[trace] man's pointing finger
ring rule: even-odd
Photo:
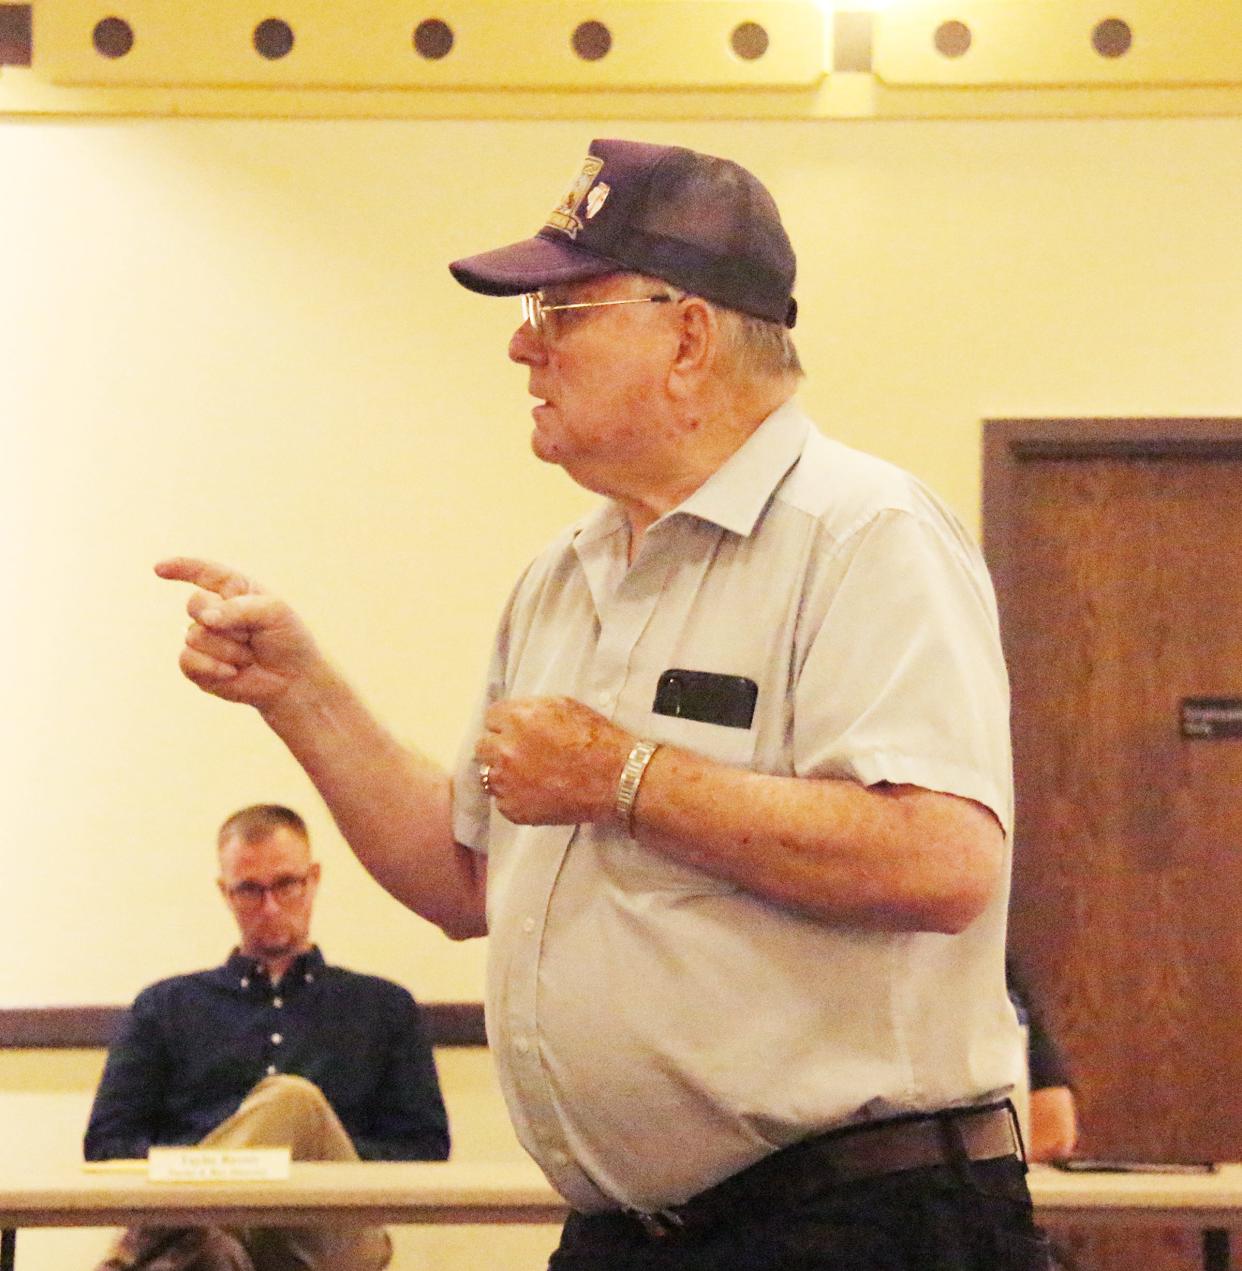
[[[162,579],[187,582],[211,592],[224,599],[228,599],[257,591],[245,576],[233,569],[215,562],[189,557],[172,557],[155,564],[155,573]]]

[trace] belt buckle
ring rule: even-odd
[[[654,1242],[664,1241],[680,1233],[686,1226],[684,1219],[671,1209],[651,1212],[632,1209],[625,1212],[637,1222],[647,1237]]]

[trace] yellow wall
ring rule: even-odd
[[[232,935],[213,888],[212,831],[224,814],[247,801],[280,799],[306,810],[326,870],[316,931],[330,958],[401,979],[426,1000],[479,997],[483,948],[451,945],[384,897],[353,863],[299,771],[249,712],[201,697],[175,671],[184,596],[149,573],[155,558],[182,550],[232,561],[290,597],[395,729],[445,760],[453,754],[497,612],[521,563],[588,498],[528,455],[525,375],[503,357],[517,305],[466,294],[447,275],[448,259],[531,233],[560,194],[592,135],[629,135],[725,153],[755,169],[775,191],[800,254],[800,346],[810,373],[803,398],[830,433],[911,466],[977,524],[980,420],[995,415],[1242,414],[1242,120],[675,124],[347,121],[35,120],[0,124],[0,578],[5,696],[0,749],[5,815],[0,1003],[23,1004],[124,1001],[151,978],[217,961]],[[449,1101],[460,1130],[493,1142],[494,1099],[453,1076]],[[82,1091],[51,1097],[49,1151],[77,1151]],[[38,1094],[11,1072],[0,1126]]]
[[[124,1000],[150,978],[217,959],[232,933],[212,889],[212,830],[225,813],[252,799],[285,799],[309,812],[326,869],[317,930],[330,956],[404,979],[427,998],[477,998],[482,949],[450,946],[380,894],[346,854],[299,772],[249,712],[198,695],[175,671],[185,595],[150,574],[152,560],[180,550],[231,560],[290,597],[394,727],[444,759],[452,756],[497,611],[519,566],[588,496],[528,455],[525,374],[503,355],[517,305],[467,294],[446,273],[449,258],[531,233],[567,182],[596,127],[588,123],[115,120],[0,124],[0,429],[0,537],[8,618],[0,627],[6,694],[0,753],[6,799],[5,923],[0,926],[0,1001],[27,1003]],[[804,397],[826,429],[914,468],[976,522],[980,418],[995,414],[1237,413],[1241,396],[1242,120],[677,124],[607,125],[608,131],[726,152],[763,174],[783,207],[800,254],[801,348],[810,373]]]

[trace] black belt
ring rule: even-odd
[[[1023,1156],[1011,1104],[1007,1103],[907,1117],[831,1131],[781,1149],[683,1203],[654,1212],[637,1211],[585,1216],[587,1226],[595,1219],[637,1227],[649,1240],[669,1240],[751,1214],[771,1212],[829,1186],[927,1167]]]

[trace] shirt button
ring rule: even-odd
[[[551,1154],[551,1158],[554,1164],[561,1167],[566,1166],[570,1164],[570,1158],[564,1151],[556,1150]]]
[[[272,1003],[273,1007],[279,1009],[283,1007],[283,999],[280,997],[275,997]]]
[[[273,1033],[271,1036],[271,1040],[273,1044],[278,1045],[282,1043],[283,1039],[282,1034],[278,1033]]]
[[[526,1037],[522,1036],[516,1039],[514,1045],[518,1053],[524,1055],[528,1053],[530,1048],[529,1040]]]
[[[275,1075],[277,1071],[275,1065],[268,1065],[266,1069],[266,1075]]]
[[[532,917],[528,917],[523,921],[522,928],[525,933],[529,934],[534,932],[536,925],[535,919]]]
[[[614,703],[614,698],[612,693],[608,691],[604,691],[599,694],[598,701],[601,708],[606,709],[610,709]]]

